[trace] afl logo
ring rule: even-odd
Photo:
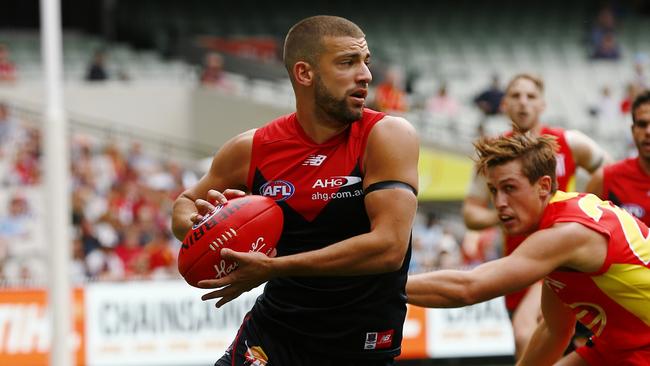
[[[268,197],[276,201],[283,201],[289,199],[294,194],[295,190],[294,185],[288,181],[280,180],[273,180],[275,181],[270,181],[261,186],[259,191],[260,195]]]
[[[634,216],[640,219],[644,217],[645,213],[645,211],[641,206],[634,204],[622,204],[621,207]]]

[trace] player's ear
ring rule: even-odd
[[[313,68],[308,62],[302,61],[297,61],[294,65],[292,70],[295,82],[299,84],[304,86],[308,86],[312,85],[314,78],[315,73]]]
[[[551,194],[552,188],[552,179],[550,176],[546,175],[539,178],[538,183],[539,191],[538,191],[540,196],[547,196]]]

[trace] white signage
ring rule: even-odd
[[[514,355],[514,340],[510,321],[505,307],[503,298],[498,298],[489,301],[457,309],[427,309],[427,346],[430,357],[439,358],[489,356]]]
[[[220,357],[233,340],[245,315],[252,307],[256,298],[262,293],[262,286],[242,295],[234,301],[218,309],[214,307],[215,301],[203,302],[199,297],[209,291],[194,288],[181,281],[162,282],[96,283],[87,286],[85,294],[86,328],[86,360],[88,366],[134,366],[211,365]]]

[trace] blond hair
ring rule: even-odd
[[[527,133],[525,134],[515,134],[511,136],[503,136],[492,138],[484,137],[473,143],[477,154],[476,160],[478,171],[482,174],[486,174],[488,169],[505,164],[511,161],[518,160],[521,162],[522,172],[532,185],[544,176],[549,176],[552,181],[551,192],[557,191],[556,170],[556,152],[559,146],[554,136],[545,136],[535,137],[531,134]]]
[[[530,81],[534,83],[534,84],[542,95],[545,87],[543,79],[540,77],[530,73],[520,73],[511,78],[505,89],[506,95],[510,89],[517,80],[521,79],[525,79]]]

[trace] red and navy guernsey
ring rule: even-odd
[[[277,247],[278,255],[282,256],[319,249],[329,245],[370,231],[370,223],[365,209],[362,183],[364,175],[362,162],[368,136],[373,126],[386,115],[366,108],[361,120],[355,122],[344,132],[319,145],[305,134],[294,113],[276,119],[255,132],[247,186],[252,193],[272,197],[282,208],[285,220],[283,232]],[[287,277],[271,279],[251,311],[253,321],[264,327],[264,331],[278,333],[287,341],[286,337],[314,351],[357,358],[377,358],[399,355],[406,309],[405,287],[411,250],[409,242],[409,249],[402,266],[398,271],[364,276]]]

